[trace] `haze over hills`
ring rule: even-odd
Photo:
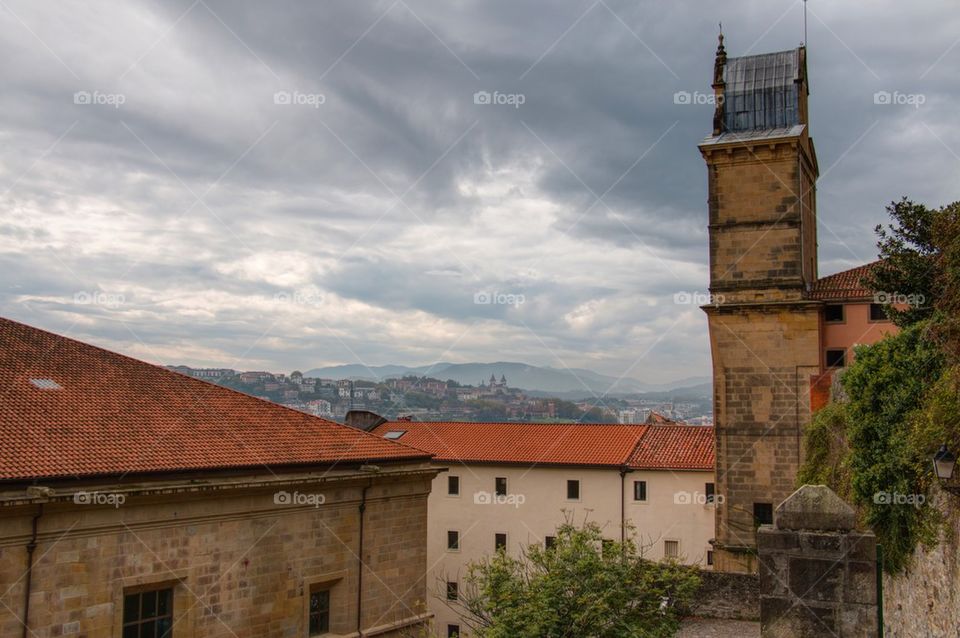
[[[689,377],[668,383],[650,383],[631,378],[619,379],[581,368],[561,369],[514,362],[468,363],[457,364],[441,362],[435,364],[416,367],[398,365],[366,366],[358,364],[339,365],[313,369],[304,372],[305,376],[339,379],[366,380],[381,380],[409,375],[427,376],[443,380],[451,379],[462,384],[479,385],[481,381],[487,382],[492,374],[499,380],[502,375],[506,376],[509,386],[526,390],[555,393],[620,394],[657,391],[665,391],[696,386],[697,391],[702,391],[701,385],[710,384],[711,380],[708,376]]]

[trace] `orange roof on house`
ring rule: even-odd
[[[712,470],[715,464],[714,447],[714,427],[709,427],[682,425],[658,425],[649,427],[630,457],[628,464],[635,469],[702,470]]]
[[[873,291],[869,290],[861,283],[863,279],[880,260],[821,278],[814,282],[808,294],[808,298],[824,301],[859,300],[865,301],[873,299]]]
[[[172,371],[14,321],[0,319],[0,480],[17,480],[241,468],[257,469],[344,463],[427,460],[430,456],[419,450]]]
[[[379,425],[372,431],[379,435],[400,436],[394,439],[432,453],[436,462],[599,466],[620,467],[627,465],[641,469],[670,469],[713,470],[713,427],[630,424],[578,424],[439,422],[394,421]],[[645,455],[637,456],[637,449],[646,449]],[[704,441],[708,442],[708,454],[702,449]],[[651,461],[660,454],[659,463]],[[678,430],[661,434],[660,430]],[[651,443],[644,446],[649,436]]]

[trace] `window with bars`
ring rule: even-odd
[[[310,636],[320,635],[329,632],[330,618],[330,593],[329,589],[317,589],[310,592],[309,629]]]
[[[160,589],[150,590],[127,594],[124,597],[122,638],[172,638],[173,620],[173,589],[169,587]]]

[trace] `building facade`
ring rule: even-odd
[[[426,600],[427,499],[436,470],[428,454],[346,426],[327,421],[28,326],[0,319],[0,386],[5,390],[0,416],[0,636],[123,638],[406,636],[422,631],[429,622]]]
[[[445,470],[435,478],[428,505],[428,609],[434,614],[436,636],[469,636],[469,629],[459,614],[458,596],[470,563],[492,556],[501,546],[517,557],[530,544],[549,544],[559,525],[568,521],[580,524],[587,520],[601,525],[607,538],[618,541],[629,535],[652,561],[667,557],[705,567],[712,562],[713,508],[713,434],[711,428],[682,426],[419,422],[399,421],[378,425],[374,433],[433,453],[435,465]]]

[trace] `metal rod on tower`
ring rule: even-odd
[[[803,24],[804,28],[803,41],[803,46],[806,47],[807,45],[807,0],[803,0],[803,18],[804,16]]]

